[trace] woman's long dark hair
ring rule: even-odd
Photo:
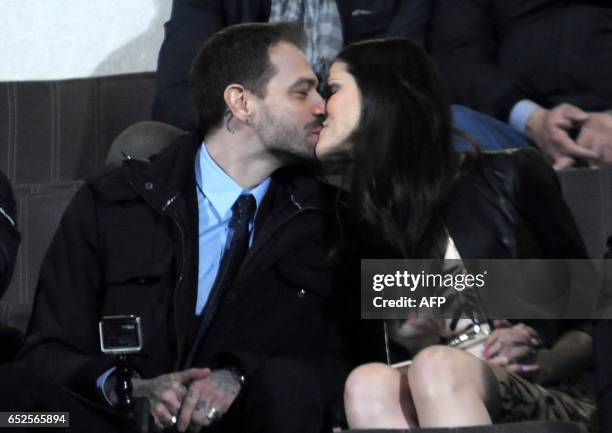
[[[440,257],[446,237],[439,211],[459,168],[459,158],[452,145],[453,130],[449,99],[446,88],[429,56],[417,45],[405,39],[388,39],[367,41],[347,46],[339,53],[337,60],[345,63],[349,72],[353,75],[361,92],[362,108],[359,125],[353,136],[354,167],[351,176],[351,196],[349,206],[349,230],[362,255],[403,258],[418,257]]]

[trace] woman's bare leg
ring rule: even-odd
[[[415,358],[408,372],[408,381],[414,403],[417,413],[420,427],[457,427],[473,425],[485,425],[493,423],[491,414],[498,410],[499,402],[497,383],[494,375],[483,361],[461,350],[442,346],[431,346],[421,351]]]
[[[407,375],[384,364],[377,363],[363,365],[353,370],[347,379],[344,396],[345,408],[349,426],[356,429],[365,428],[408,428],[417,426],[416,414],[408,385]]]

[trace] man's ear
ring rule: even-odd
[[[247,124],[252,114],[252,94],[240,84],[232,84],[227,86],[224,92],[224,100],[228,109],[235,118]]]

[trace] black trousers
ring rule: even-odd
[[[212,433],[259,433],[318,433],[322,431],[326,405],[316,378],[313,372],[298,362],[281,359],[274,360],[263,366],[246,380],[241,391],[227,413],[216,423],[206,430]],[[45,428],[45,431],[70,432],[114,433],[128,431],[121,419],[110,413],[92,407],[64,389],[51,378],[33,371],[27,366],[17,363],[0,366],[0,411],[10,412],[15,411],[54,411],[70,413],[70,428]],[[22,433],[29,430],[25,428],[1,430]],[[31,430],[38,433],[41,429]]]
[[[320,433],[323,428],[327,405],[324,398],[321,394],[317,379],[313,372],[299,363],[283,359],[277,359],[269,362],[247,379],[241,392],[228,412],[217,424],[211,426],[210,431],[216,433],[253,432],[286,433],[290,432],[305,433]]]

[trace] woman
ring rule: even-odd
[[[338,251],[350,256],[405,258],[586,258],[585,249],[570,213],[562,199],[554,172],[535,150],[457,155],[452,148],[453,134],[448,96],[433,64],[421,49],[407,40],[380,40],[351,45],[342,50],[330,70],[327,115],[316,149],[317,158],[327,161],[350,160],[354,163],[350,179],[351,195],[347,213],[341,216],[345,234]],[[518,324],[500,320],[495,322],[496,330],[486,339],[480,359],[462,350],[438,344],[430,345],[419,351],[408,368],[395,369],[383,364],[366,364],[353,371],[346,382],[345,403],[349,426],[358,428],[451,427],[531,420],[571,420],[590,427],[595,407],[575,380],[590,361],[591,345],[588,324],[565,321],[532,321]],[[409,322],[396,326],[398,341],[407,336],[411,347],[420,346],[416,340],[440,342],[440,326],[421,323],[416,332],[401,334]]]

